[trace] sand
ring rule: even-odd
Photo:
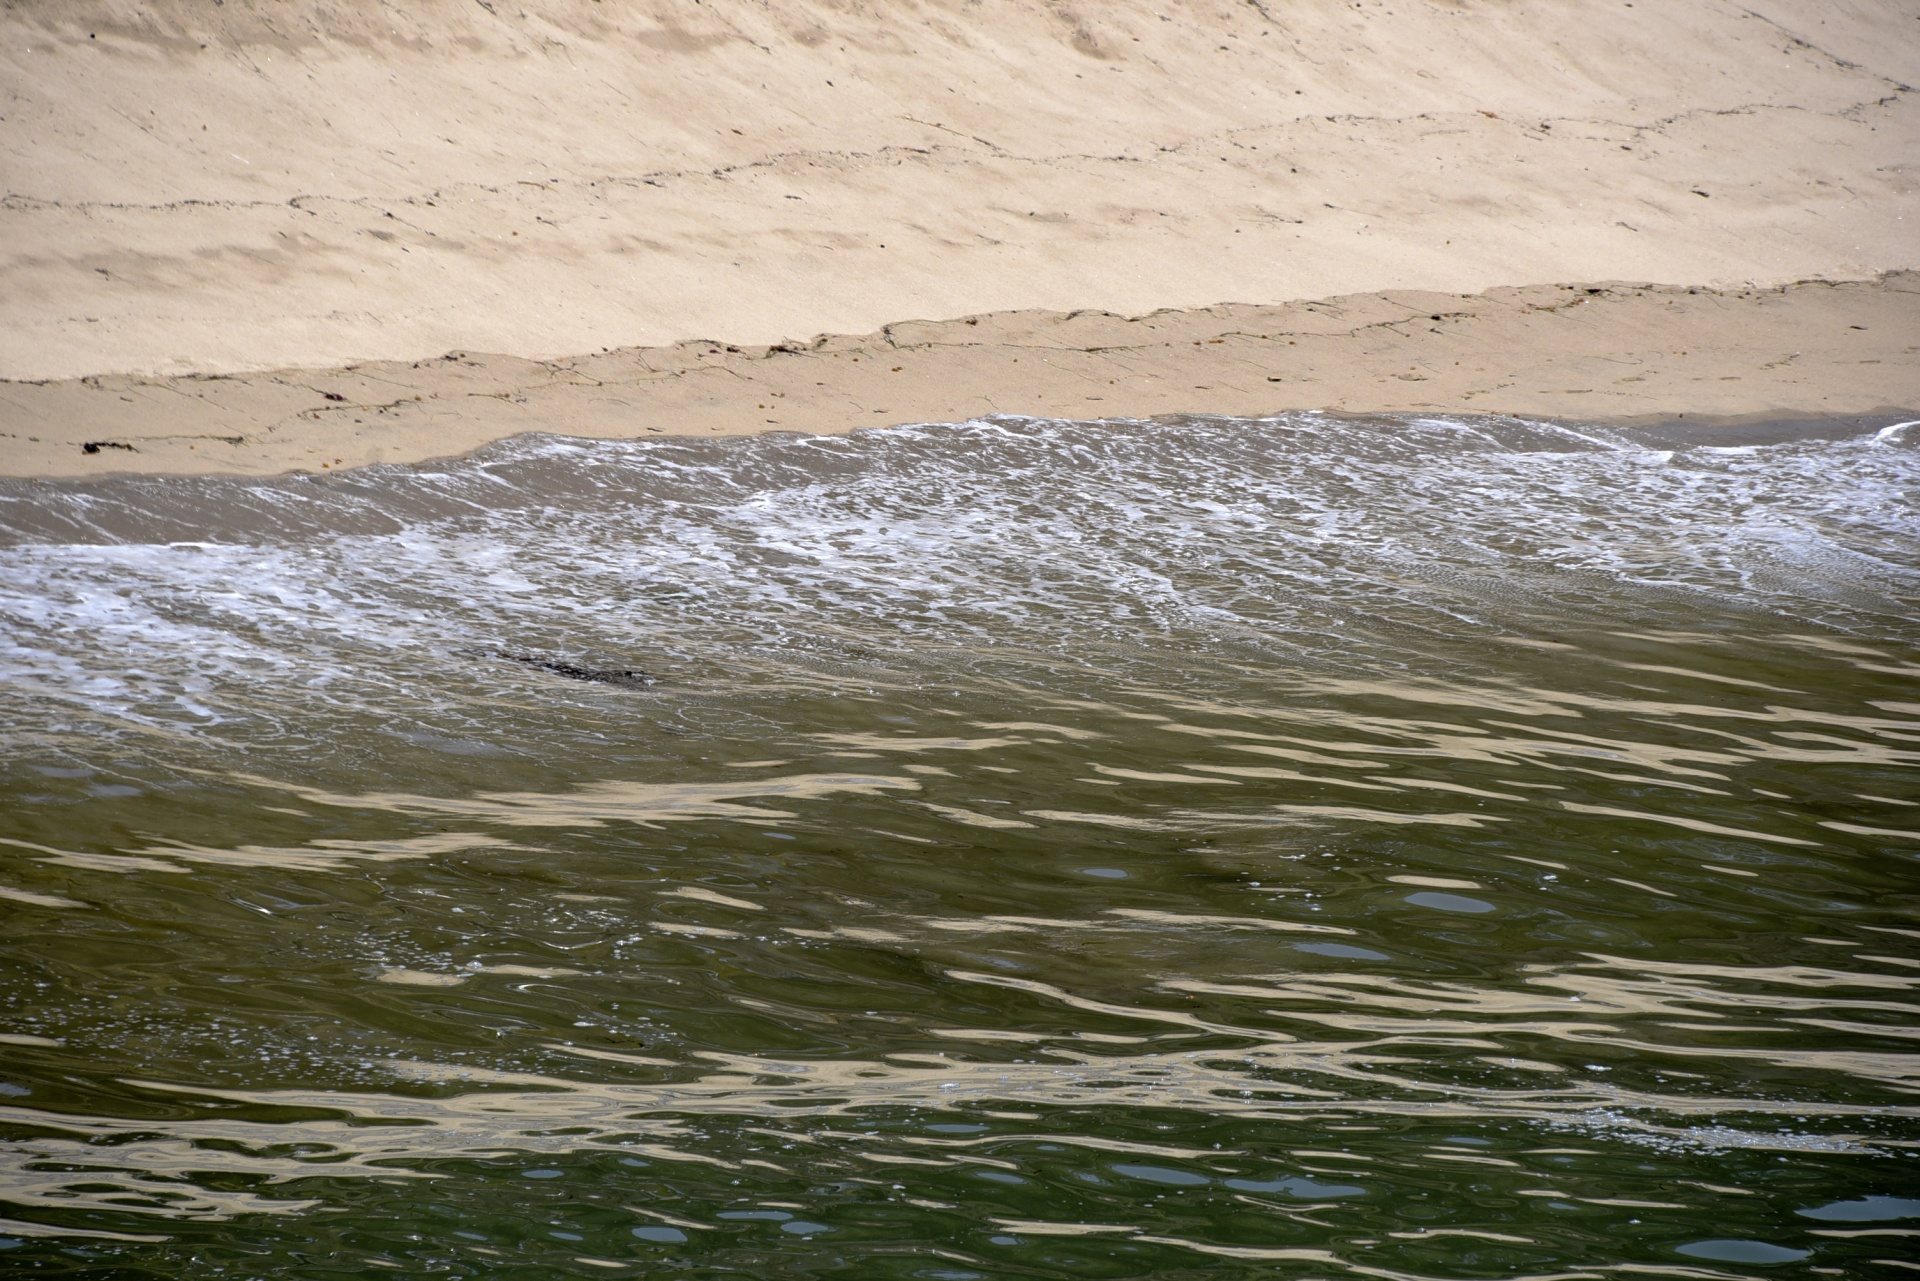
[[[841,432],[864,427],[1012,414],[1098,419],[1200,413],[1252,416],[1288,409],[1505,413],[1611,424],[1679,416],[1709,423],[1770,418],[1846,418],[1867,426],[1917,416],[1920,403],[1920,273],[1874,281],[1727,292],[1648,286],[1544,286],[1462,296],[1406,291],[1296,304],[1174,310],[1133,319],[1108,313],[1002,312],[950,321],[898,323],[864,336],[753,346],[702,341],[547,361],[463,351],[424,361],[216,376],[118,377],[0,386],[0,474],[53,477],[125,472],[279,473],[431,459],[529,430],[608,438],[735,435],[763,431]]]
[[[16,0],[0,22],[0,471],[14,475],[280,469],[434,457],[527,429],[617,436],[853,427],[996,412],[1123,416],[1302,408],[1488,410],[1606,419],[1667,415],[1854,414],[1919,406],[1915,157],[1920,154],[1920,11],[1881,0],[1347,0],[1027,0],[468,1],[362,5]]]

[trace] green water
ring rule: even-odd
[[[319,480],[14,484],[0,498],[0,1272],[73,1277],[1427,1278],[1904,1276],[1920,1265],[1920,865],[1919,455],[1902,431],[1765,432],[1710,448],[1677,433],[1627,437],[1492,420],[1343,421],[1306,417],[1136,427],[1009,421],[855,436],[677,445],[522,440],[461,462]],[[653,685],[578,677],[644,670]]]

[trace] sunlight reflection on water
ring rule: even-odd
[[[788,1277],[1308,1275],[1549,1277],[1577,1267],[1699,1276],[1796,1261],[1871,1271],[1915,1230],[1916,1078],[1920,559],[1912,503],[1920,457],[1902,433],[1771,432],[1732,446],[1499,419],[1294,417],[1145,425],[1000,420],[813,439],[622,443],[523,438],[458,461],[310,479],[0,483],[1,896],[9,913],[0,1053],[0,1191],[9,1264],[320,1277],[380,1268],[506,1277],[674,1268]]]

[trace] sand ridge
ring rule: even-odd
[[[1128,317],[1102,312],[1014,312],[891,324],[875,332],[755,346],[705,340],[549,361],[463,351],[424,361],[210,376],[112,376],[0,387],[0,474],[53,477],[126,473],[322,471],[456,454],[522,431],[595,437],[720,436],[766,431],[838,432],[910,421],[956,421],[998,413],[1094,419],[1200,413],[1255,415],[1289,409],[1506,413],[1612,423],[1651,418],[1920,417],[1920,272],[1871,281],[1723,291],[1644,285],[1539,286],[1463,296],[1404,291],[1271,306],[1229,305]]]

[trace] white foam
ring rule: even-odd
[[[884,655],[1014,653],[1123,661],[1143,643],[1222,653],[1222,646],[1354,666],[1401,662],[1379,631],[1494,629],[1522,614],[1661,617],[1678,591],[1699,607],[1786,617],[1868,637],[1906,634],[1920,588],[1910,493],[1920,471],[1913,451],[1883,449],[1914,423],[1859,438],[1658,450],[1596,432],[1515,419],[1427,417],[1376,425],[1302,414],[1259,420],[1085,424],[1010,418],[823,437],[625,443],[522,438],[460,461],[363,471],[339,480],[121,482],[0,492],[0,537],[15,541],[0,567],[0,702],[18,727],[76,715],[96,734],[224,734],[241,723],[321,742],[330,724],[379,722],[418,741],[481,742],[502,692],[538,686],[541,698],[588,705],[606,692],[483,656],[505,648],[612,666],[664,664],[705,680],[755,669],[792,680],[857,648]],[[57,526],[71,542],[30,536]]]

